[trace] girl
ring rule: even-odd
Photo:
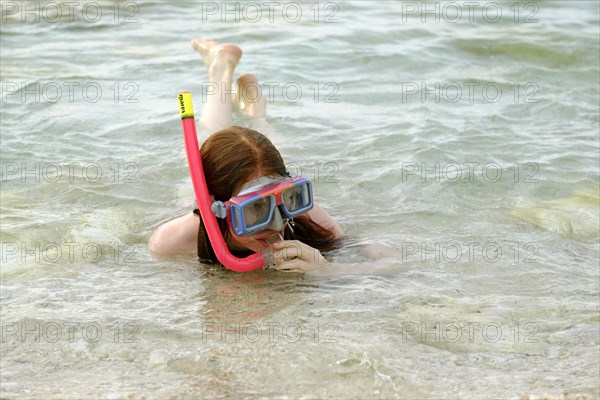
[[[246,73],[237,79],[235,95],[229,90],[218,91],[208,95],[200,117],[200,124],[215,132],[202,144],[200,151],[205,177],[209,192],[215,201],[225,202],[241,193],[274,187],[288,176],[282,157],[267,137],[257,131],[237,126],[230,126],[232,121],[232,104],[236,103],[242,112],[251,117],[262,117],[266,115],[266,102],[263,96],[259,98],[256,77]],[[229,249],[236,256],[243,257],[254,252],[265,253],[275,269],[287,269],[307,271],[323,268],[325,261],[320,252],[336,249],[344,232],[316,202],[309,211],[292,219],[285,218],[278,207],[273,208],[270,224],[253,233],[237,235],[226,219],[219,219],[219,226]],[[217,261],[198,211],[193,212],[165,223],[154,232],[149,243],[151,251],[163,254],[196,253],[201,262],[213,263]],[[214,41],[194,39],[191,44],[202,56],[208,72],[209,82],[223,89],[231,88],[234,70],[242,54],[240,47],[229,44],[220,45]]]

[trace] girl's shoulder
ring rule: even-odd
[[[314,222],[327,229],[335,233],[335,240],[340,239],[344,237],[344,233],[340,226],[331,217],[319,204],[315,202],[313,207],[307,214]]]
[[[195,210],[163,224],[156,229],[150,238],[149,245],[151,251],[160,254],[195,254],[197,251],[197,239],[200,220],[195,214]]]

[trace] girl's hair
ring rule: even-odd
[[[240,190],[243,184],[258,177],[259,173],[264,176],[275,175],[286,176],[286,168],[279,152],[267,137],[254,130],[237,126],[232,126],[212,134],[203,144],[200,150],[203,169],[209,192],[217,200],[225,202]],[[330,251],[340,246],[334,231],[325,228],[316,223],[305,214],[294,218],[293,234],[289,229],[285,229],[284,240],[298,240],[321,251]],[[198,238],[198,256],[201,262],[216,263],[217,259],[209,240],[201,217]],[[223,219],[217,219],[222,234],[226,241],[230,236],[227,220]],[[236,252],[231,252],[238,257],[245,257],[253,252]],[[194,214],[199,215],[196,209]]]

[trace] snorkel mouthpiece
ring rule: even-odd
[[[200,156],[194,116],[192,100],[190,92],[182,92],[178,94],[178,100],[184,136],[185,145],[190,173],[195,193],[198,208],[212,247],[219,262],[229,269],[238,272],[246,272],[262,268],[265,264],[265,260],[262,254],[256,253],[244,258],[238,258],[231,254],[221,233],[216,217],[211,208],[212,202],[208,190]]]

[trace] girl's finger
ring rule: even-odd
[[[273,268],[276,270],[284,270],[288,272],[303,271],[304,269],[302,265],[301,266],[297,259],[296,261],[288,262],[282,262],[278,264],[276,264]]]
[[[275,259],[278,260],[278,259],[282,260],[287,261],[298,258],[301,253],[300,249],[293,247],[289,247],[281,250],[279,250],[274,253],[275,255]]]
[[[296,247],[300,247],[304,245],[305,244],[301,242],[296,240],[283,240],[285,241],[275,242],[273,245],[274,248],[282,249],[285,248]]]

